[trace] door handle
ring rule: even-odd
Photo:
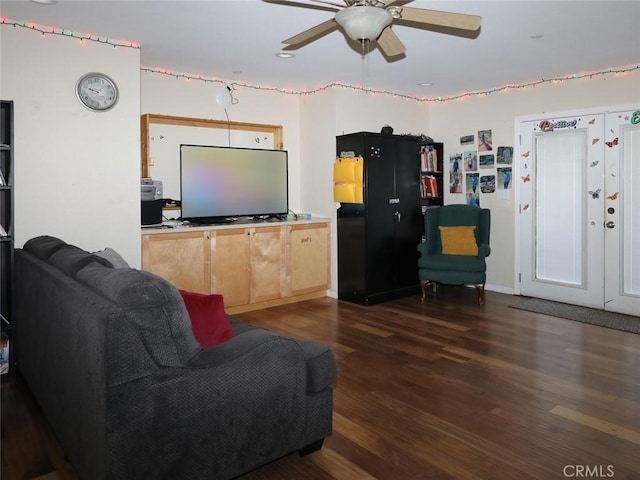
[[[605,227],[611,229],[615,228],[615,223],[613,221],[609,221],[605,223]]]

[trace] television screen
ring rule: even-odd
[[[288,151],[183,144],[180,148],[181,172],[181,200],[182,218],[186,220],[205,222],[226,219],[230,220],[239,217],[265,217],[288,214]]]

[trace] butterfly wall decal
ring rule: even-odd
[[[593,161],[590,165],[590,167],[594,167],[598,165],[599,163],[599,161],[597,160],[595,161]]]
[[[528,151],[524,153],[523,152],[522,157],[527,158],[529,157],[530,153],[530,151]]]
[[[617,137],[610,142],[605,142],[606,145],[610,148],[614,147],[612,146],[617,146],[619,142],[619,138]]]
[[[588,122],[588,123],[592,125],[595,123],[596,119],[595,118],[591,120]]]
[[[527,176],[522,177],[522,179],[524,183],[529,182],[531,181],[530,174],[525,175]]]
[[[596,138],[592,139],[592,145],[594,145],[600,141],[600,138]]]
[[[597,189],[596,191],[590,191],[588,192],[591,196],[594,199],[598,199],[601,191],[601,189]]]
[[[616,200],[618,198],[619,192],[616,192],[606,197],[607,199],[612,200]]]

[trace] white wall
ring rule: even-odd
[[[17,248],[32,237],[44,234],[54,235],[91,252],[109,246],[117,250],[133,266],[140,266],[139,112],[140,82],[139,50],[63,36],[49,35],[42,39],[39,33],[25,28],[2,26],[0,30],[1,56],[0,97],[14,101],[15,141],[15,194],[14,220]],[[89,111],[80,104],[75,95],[75,84],[82,75],[92,71],[104,72],[116,81],[121,99],[111,111],[99,113]]]
[[[141,75],[141,95],[140,114],[150,113],[198,118],[277,125],[282,125],[284,149],[288,151],[289,159],[289,201],[291,210],[298,211],[302,208],[300,193],[301,158],[300,149],[300,105],[299,96],[283,94],[277,92],[239,87],[233,92],[238,103],[228,108],[226,114],[224,109],[215,102],[216,94],[225,89],[223,84],[194,79],[189,80],[159,73],[144,71]]]
[[[379,94],[375,95],[367,94],[361,91],[337,87],[303,98],[300,119],[302,138],[301,142],[304,161],[300,178],[303,204],[305,210],[332,219],[332,244],[331,248],[332,270],[332,279],[330,295],[337,296],[337,249],[336,210],[339,205],[333,202],[333,164],[336,154],[336,135],[363,131],[378,132],[386,124],[391,125],[398,134],[413,134],[426,133],[428,128],[427,108],[417,102],[409,102],[392,96]]]
[[[450,154],[471,149],[467,146],[460,145],[460,136],[474,134],[477,142],[478,130],[492,129],[494,154],[497,146],[515,146],[514,120],[516,116],[563,111],[590,107],[632,103],[640,101],[640,74],[637,70],[626,74],[588,77],[556,83],[545,83],[534,88],[518,89],[481,96],[473,96],[460,100],[432,104],[430,112],[431,136],[444,143],[445,161],[447,168],[445,174],[445,186],[448,181],[448,162]],[[514,169],[513,184],[508,201],[499,199],[497,193],[479,195],[481,207],[490,208],[492,212],[491,255],[488,259],[487,288],[510,293],[515,290],[515,229],[517,204],[516,200],[518,175]],[[462,203],[466,200],[463,195],[446,193],[445,203]],[[514,168],[518,161],[514,158]]]

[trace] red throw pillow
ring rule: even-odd
[[[223,296],[215,294],[211,295],[189,292],[183,290],[179,290],[189,314],[195,338],[204,349],[219,344],[232,338],[233,334],[232,328],[224,309]]]

